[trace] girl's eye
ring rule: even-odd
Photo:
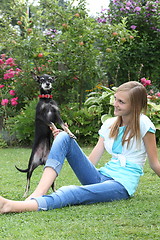
[[[126,104],[125,103],[123,100],[115,98],[117,97],[115,96],[114,95],[114,100],[117,101],[122,104]]]

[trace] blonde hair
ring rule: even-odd
[[[128,146],[131,139],[132,138],[135,136],[137,140],[140,140],[140,114],[143,112],[145,114],[147,110],[147,93],[145,88],[141,83],[134,81],[129,81],[131,82],[127,82],[119,86],[116,92],[123,92],[123,91],[127,92],[129,96],[129,100],[132,108],[131,115],[131,120],[127,126],[126,127],[122,140],[122,144],[123,146],[125,142],[128,142],[127,145]],[[121,127],[122,121],[122,117],[118,115],[117,119],[111,127],[111,129],[109,137],[114,138],[116,138],[118,135],[120,125]]]

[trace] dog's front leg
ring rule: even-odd
[[[65,124],[61,124],[61,126],[65,132],[67,132],[71,138],[76,139],[76,137],[69,129]]]
[[[76,137],[69,129],[64,123],[62,123],[60,124],[63,130],[67,133],[68,133],[71,138],[76,139]],[[53,122],[52,123],[51,121],[50,126],[53,130],[57,130],[57,128]]]
[[[54,130],[57,130],[57,128],[53,122],[50,122],[49,127],[50,127]]]

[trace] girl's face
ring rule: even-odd
[[[118,91],[120,92],[115,93],[114,98],[114,115],[116,116],[129,117],[131,114],[131,104],[129,99],[129,95],[128,92],[122,91]]]

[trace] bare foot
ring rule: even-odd
[[[4,198],[0,196],[0,212],[1,214],[8,213],[10,210],[10,206],[9,202],[11,202],[9,200]]]
[[[37,211],[38,209],[38,203],[34,200],[28,201],[24,202],[26,201],[15,201],[6,199],[0,196],[0,214],[9,213],[17,213],[29,211]]]

